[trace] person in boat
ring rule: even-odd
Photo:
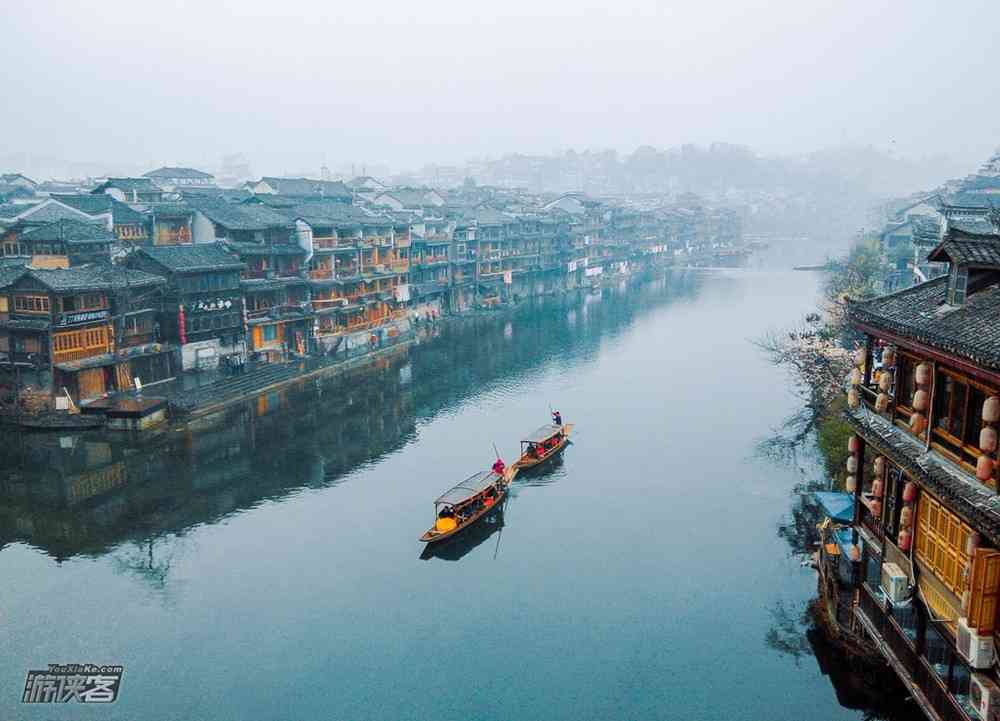
[[[542,457],[543,453],[541,446],[538,444],[531,444],[529,450],[529,454],[536,459],[540,459]]]
[[[498,457],[496,461],[492,467],[492,471],[498,475],[503,476],[505,471],[506,467],[502,459]]]
[[[558,426],[562,426],[562,420],[561,413],[557,410],[552,412],[553,423]]]
[[[447,506],[442,508],[438,515],[439,518],[455,518],[455,511],[451,506]]]

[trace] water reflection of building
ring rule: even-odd
[[[58,559],[81,553],[102,553],[119,542],[207,523],[266,498],[282,496],[297,488],[330,486],[354,468],[403,445],[414,431],[411,395],[399,383],[399,362],[377,372],[293,387],[179,429],[149,438],[123,438],[95,433],[72,435],[24,434],[2,445],[2,464],[7,471],[0,483],[0,542],[23,540],[43,548]],[[337,403],[315,402],[325,394],[337,398]]]

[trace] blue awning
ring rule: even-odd
[[[852,523],[854,516],[854,495],[840,492],[813,492],[813,496],[823,509],[826,514],[834,521],[840,523]]]

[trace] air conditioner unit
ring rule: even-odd
[[[997,721],[1000,717],[1000,689],[994,681],[985,675],[972,673],[970,683],[970,702],[983,721]]]
[[[992,635],[980,635],[977,629],[970,628],[966,618],[959,618],[957,626],[956,643],[959,653],[973,668],[983,669],[991,667],[994,659],[994,644]]]
[[[897,564],[891,563],[884,563],[882,567],[881,585],[887,596],[894,603],[898,603],[903,601],[908,597],[909,584],[909,580],[907,576]]]

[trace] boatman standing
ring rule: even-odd
[[[562,426],[562,420],[561,413],[557,410],[552,412],[553,423],[558,426]]]
[[[493,472],[500,476],[504,476],[505,469],[505,465],[502,459],[498,457],[496,461],[492,467]]]

